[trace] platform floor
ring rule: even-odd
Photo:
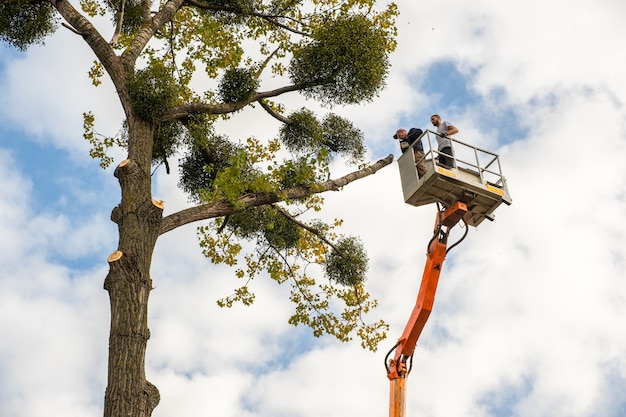
[[[503,203],[511,205],[511,199],[503,177],[499,179],[499,184],[491,183],[482,178],[477,170],[458,167],[454,168],[447,168],[437,164],[431,159],[426,159],[427,172],[422,178],[418,178],[412,153],[407,152],[398,159],[405,202],[414,206],[420,206],[437,202],[449,207],[457,201],[461,201],[467,204],[469,210],[464,219],[467,224],[475,227],[485,220],[494,220],[494,210]]]

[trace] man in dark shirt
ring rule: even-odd
[[[423,132],[422,129],[412,128],[407,132],[404,128],[399,128],[393,138],[399,140],[401,149],[403,153],[413,145],[414,161],[415,161],[418,173],[418,177],[421,178],[426,172],[425,157],[421,136]]]

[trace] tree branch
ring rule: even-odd
[[[61,25],[69,30],[82,37],[84,35],[76,30],[76,29],[64,22],[62,22]]]
[[[325,237],[318,231],[304,223],[299,221],[290,213],[273,203],[272,207],[276,210],[288,220],[292,222],[298,226],[308,231],[315,236],[337,251],[337,252],[341,253],[341,251],[330,241]]]
[[[234,103],[222,103],[218,104],[202,103],[190,103],[175,107],[166,112],[161,119],[161,121],[170,121],[185,118],[193,114],[224,114],[234,112],[243,108],[249,104],[270,97],[274,97],[288,92],[297,91],[303,87],[299,85],[290,85],[273,90],[262,92],[258,92],[253,94],[246,100]]]
[[[264,100],[260,100],[259,103],[265,111],[278,120],[286,124],[290,124],[291,120],[272,109],[270,105],[267,104]]]
[[[278,47],[272,51],[265,59],[261,64],[258,69],[255,73],[255,79],[258,80],[260,76],[263,71],[267,66],[271,60],[277,53],[280,49],[280,47]]]
[[[124,16],[125,10],[126,0],[121,0],[120,11],[119,9],[118,15],[116,21],[115,30],[110,42],[111,46],[115,46],[117,43],[122,30]]]
[[[122,59],[126,67],[132,68],[136,60],[147,44],[158,31],[166,24],[172,20],[174,16],[186,0],[168,0],[158,12],[150,19],[150,11],[149,7],[144,15],[144,24],[135,37],[130,45],[122,54]],[[149,0],[142,0],[142,3],[145,2],[149,5]]]
[[[247,15],[257,17],[267,21],[269,23],[296,34],[309,37],[310,34],[291,27],[274,19],[287,19],[301,26],[306,26],[303,22],[287,16],[265,14],[253,11],[247,12],[243,12],[239,9],[232,7],[208,4],[202,1],[196,0],[187,0],[187,3],[202,9],[216,11],[220,11],[243,15]]]
[[[72,5],[70,1],[62,0],[47,0],[52,4],[67,23],[62,25],[81,35],[94,53],[109,75],[119,94],[122,105],[126,108],[129,102],[127,98],[125,82],[125,74],[119,58],[110,44],[103,38],[94,25],[77,10]]]
[[[390,155],[363,169],[353,172],[335,180],[331,180],[312,186],[300,186],[292,188],[280,193],[258,194],[245,194],[238,199],[238,205],[242,205],[247,208],[270,204],[285,200],[302,198],[331,190],[336,191],[350,183],[376,173],[378,171],[388,165],[393,161],[393,154]],[[221,201],[216,203],[204,204],[186,209],[170,215],[163,218],[161,225],[160,235],[164,234],[181,226],[198,221],[214,218],[231,214],[238,211],[235,206],[227,201]]]

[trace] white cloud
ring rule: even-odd
[[[119,102],[112,84],[105,75],[102,79],[103,83],[97,88],[93,86],[87,74],[95,58],[84,42],[81,37],[61,27],[55,36],[47,39],[45,46],[34,46],[18,58],[11,61],[4,70],[0,79],[0,93],[9,106],[5,106],[0,114],[0,119],[4,124],[13,126],[40,143],[49,143],[66,150],[77,161],[84,161],[90,145],[83,137],[83,113],[92,111],[96,118],[95,131],[105,136],[115,136],[121,126],[122,116]]]
[[[0,186],[3,199],[0,205],[0,231],[2,246],[0,261],[2,272],[1,279],[3,290],[0,294],[0,330],[3,336],[0,342],[1,373],[0,390],[3,399],[0,408],[3,415],[36,415],[44,412],[53,415],[96,415],[100,413],[99,399],[106,370],[104,359],[106,355],[105,345],[100,342],[106,338],[107,301],[100,285],[93,286],[94,277],[103,277],[103,269],[73,273],[64,266],[45,259],[56,233],[63,233],[69,222],[59,217],[58,222],[36,215],[30,207],[30,184],[21,174],[11,154],[0,150],[0,169],[3,180]],[[64,236],[64,243],[71,245],[73,240],[71,233]]]

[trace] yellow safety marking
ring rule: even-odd
[[[450,177],[456,178],[456,174],[453,172],[449,170],[439,167],[437,168],[439,172]]]
[[[486,188],[491,191],[496,193],[503,196],[504,192],[503,190],[492,186],[488,184],[486,184]]]

